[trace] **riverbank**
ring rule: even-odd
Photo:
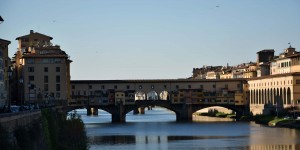
[[[235,121],[235,119],[231,118],[215,117],[207,116],[203,116],[195,114],[193,114],[193,121],[200,122],[219,122],[217,121],[224,122],[228,122]]]
[[[300,130],[300,120],[292,119],[293,118],[283,117],[279,118],[275,116],[261,115],[258,115],[254,116],[245,116],[241,117],[239,121],[253,121],[257,124],[260,124],[271,127],[278,127],[295,129]],[[204,122],[230,121],[234,121],[236,120],[229,115],[230,114],[219,115],[209,116],[205,114],[204,115],[198,114],[193,114],[193,120],[199,122],[203,121]]]
[[[280,117],[265,115],[257,115],[255,116],[244,116],[239,120],[244,121],[254,121],[255,123],[264,125],[272,127],[277,127],[288,128],[300,130],[300,120],[292,119],[294,118],[284,117]]]

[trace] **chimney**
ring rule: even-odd
[[[33,34],[35,32],[32,30],[30,30],[30,34]]]

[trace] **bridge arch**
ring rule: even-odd
[[[236,116],[238,117],[244,114],[245,110],[246,109],[242,106],[238,106],[232,105],[233,106],[229,105],[209,105],[211,106],[205,105],[207,106],[195,106],[193,109],[192,113],[194,113],[200,110],[208,108],[216,107],[220,107],[225,108],[234,112],[235,112]]]

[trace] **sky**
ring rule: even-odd
[[[0,38],[11,41],[9,48],[10,58],[17,50],[17,44],[16,37],[27,35],[32,30],[53,37],[52,43],[59,45],[71,58],[71,80],[103,80],[126,79],[168,79],[187,78],[191,76],[193,68],[199,68],[205,65],[236,65],[256,60],[256,52],[265,49],[275,49],[276,56],[291,44],[296,50],[300,52],[300,0],[294,0],[200,0],[62,0],[0,0],[0,15],[5,20],[0,25]]]

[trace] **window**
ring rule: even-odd
[[[48,72],[48,67],[44,67],[44,72]]]
[[[72,89],[75,89],[75,85],[72,85]]]
[[[56,63],[61,63],[62,62],[60,58],[55,58],[54,61]]]
[[[105,86],[103,85],[102,84],[101,89],[105,89]]]
[[[118,88],[116,84],[114,87],[114,89],[117,89]]]
[[[34,81],[34,76],[28,76],[29,81]]]
[[[60,84],[56,84],[56,91],[60,91]]]
[[[60,72],[60,67],[56,67],[56,72]]]
[[[164,89],[168,88],[167,87],[167,85],[164,85]]]
[[[126,88],[129,89],[130,89],[130,86],[128,84]]]
[[[90,95],[93,95],[93,91],[90,91]]]
[[[84,91],[83,95],[86,96],[86,91]]]
[[[44,76],[44,83],[48,83],[48,76]]]
[[[56,93],[56,98],[60,98],[60,93]]]
[[[200,85],[200,89],[203,89],[203,85]]]
[[[216,88],[216,85],[214,84],[211,86],[214,88]]]
[[[241,84],[237,84],[237,88],[241,88]]]
[[[34,59],[32,58],[30,58],[25,61],[29,64],[34,64]]]
[[[56,77],[56,83],[60,83],[60,76],[58,74]]]
[[[41,62],[44,64],[50,63],[50,59],[48,58],[44,58],[44,60],[43,58]]]
[[[48,91],[48,84],[44,84],[44,91]]]
[[[34,72],[34,67],[28,67],[28,72]]]
[[[80,95],[80,91],[79,92],[78,90],[77,95]]]
[[[191,85],[188,85],[189,90],[191,87]]]
[[[300,80],[296,80],[296,84],[300,84]]]
[[[92,89],[92,85],[89,85],[89,89]]]
[[[179,85],[176,85],[176,89],[179,89]]]

